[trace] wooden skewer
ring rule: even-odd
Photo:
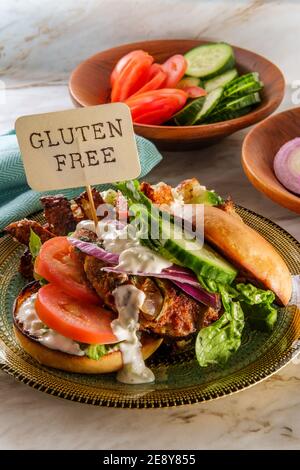
[[[95,228],[97,227],[98,221],[98,220],[94,203],[92,192],[91,185],[86,185],[86,190],[88,197],[90,205],[92,216],[93,220],[95,224]]]
[[[89,201],[91,210],[92,218],[95,224],[95,229],[96,229],[98,222],[94,201],[92,193],[92,189],[90,184],[88,184],[85,186]],[[79,151],[81,154],[81,143],[79,139],[77,138],[76,139],[76,143]],[[86,176],[85,174],[85,179],[87,180]]]

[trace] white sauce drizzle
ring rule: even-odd
[[[47,328],[38,316],[35,307],[35,302],[38,294],[33,294],[24,301],[19,308],[16,314],[16,318],[22,325],[24,330],[34,337],[37,341],[50,349],[59,351],[74,355],[81,356],[85,354],[78,343],[69,338],[63,336],[52,329]]]
[[[127,225],[122,228],[118,228],[116,223],[112,221],[99,222],[96,229],[93,221],[87,220],[78,223],[76,229],[83,228],[93,231],[102,240],[104,248],[107,252],[115,253],[120,255],[118,268],[137,274],[138,272],[159,274],[162,270],[171,266],[172,262],[168,261],[145,246],[141,245],[135,230],[135,227],[131,225]]]
[[[112,321],[111,325],[114,333],[117,338],[122,341],[119,346],[122,354],[123,366],[117,375],[117,380],[123,383],[130,384],[137,384],[153,382],[155,378],[153,373],[150,369],[146,367],[142,354],[141,345],[138,334],[139,322],[138,324],[139,310],[145,299],[145,294],[133,285],[123,285],[114,289],[113,293],[117,309],[119,314],[118,319]]]
[[[111,323],[112,329],[120,344],[120,348],[123,360],[123,367],[117,375],[117,380],[124,383],[133,384],[153,382],[155,378],[151,370],[146,367],[142,355],[141,345],[138,332],[139,326],[138,320],[139,316],[139,311],[143,304],[146,298],[145,294],[134,286],[130,285],[122,285],[113,291],[116,306],[119,313],[119,317]],[[96,229],[93,221],[86,220],[81,222],[77,225],[77,229],[84,228],[93,231],[102,240],[105,250],[120,255],[118,268],[136,274],[140,272],[160,274],[162,270],[172,266],[171,262],[158,255],[148,248],[141,245],[134,227],[130,224],[123,227],[119,228],[115,221],[99,221]]]

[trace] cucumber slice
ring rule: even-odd
[[[164,243],[164,249],[168,251],[179,263],[193,270],[196,275],[202,277],[224,284],[230,284],[236,276],[237,272],[234,267],[218,255],[212,248],[205,244],[202,247],[197,240],[188,240],[184,238],[175,240],[170,238]]]
[[[131,215],[145,228],[145,233],[149,236],[141,238],[141,242],[150,248],[156,251],[166,258],[178,264],[191,268],[197,276],[204,277],[211,281],[227,284],[232,282],[237,273],[236,269],[216,252],[206,244],[202,245],[196,238],[189,239],[183,231],[182,227],[170,219],[170,214],[166,214],[166,218],[160,211],[153,211],[152,203],[139,189],[139,184],[136,180],[132,182],[127,182],[117,183],[116,187],[134,204],[130,204]],[[159,225],[159,231],[158,236],[154,237],[152,230],[152,223]]]
[[[190,87],[194,86],[201,87],[202,85],[202,81],[200,78],[192,77],[184,77],[184,78],[180,80],[176,87],[177,88],[182,89],[186,87]]]
[[[205,97],[201,97],[192,101],[188,104],[181,110],[175,114],[172,118],[176,125],[183,126],[187,125],[191,125],[194,121],[197,115],[202,108],[203,104],[205,100]]]
[[[204,122],[207,123],[213,123],[234,119],[240,117],[244,115],[245,115],[251,111],[251,106],[250,106],[234,111],[224,109],[226,110],[214,113],[208,117],[208,119]]]
[[[242,96],[259,91],[263,88],[263,82],[259,81],[248,81],[246,82],[242,82],[234,86],[233,86],[226,90],[224,90],[223,99],[229,98],[233,98]]]
[[[194,77],[200,77],[211,78],[224,72],[232,68],[235,62],[233,50],[229,44],[223,43],[214,43],[210,44],[199,46],[187,52],[184,56],[187,62],[188,66],[185,74]]]
[[[208,94],[205,98],[202,108],[196,116],[192,124],[197,124],[202,122],[209,116],[219,103],[222,97],[223,93],[223,89],[224,88],[220,87],[214,90]]]
[[[227,71],[222,74],[215,77],[209,80],[208,80],[204,83],[204,87],[205,89],[208,93],[219,87],[224,87],[235,79],[238,75],[238,73],[236,69],[232,69]]]
[[[238,77],[231,82],[224,86],[224,91],[226,91],[230,88],[240,84],[242,83],[253,82],[253,81],[258,82],[260,81],[258,72],[251,72],[246,74],[245,74]]]
[[[249,106],[259,103],[261,100],[260,96],[258,92],[256,92],[233,100],[226,103],[224,110],[232,111],[236,111]]]

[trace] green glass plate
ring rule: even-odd
[[[300,351],[300,309],[293,305],[280,309],[278,322],[273,332],[269,334],[251,331],[246,326],[243,337],[242,346],[225,368],[213,367],[201,369],[196,362],[193,349],[182,353],[172,353],[163,346],[148,360],[148,364],[154,371],[157,381],[153,384],[131,386],[117,383],[114,374],[100,375],[92,375],[72,374],[42,366],[25,353],[18,345],[13,334],[11,313],[14,299],[24,284],[24,280],[18,273],[19,257],[23,249],[9,237],[5,235],[0,242],[0,362],[3,370],[17,379],[41,391],[69,400],[101,406],[129,408],[148,408],[173,406],[196,403],[214,399],[240,391],[257,383],[273,374],[290,361]],[[290,235],[281,228],[269,220],[246,209],[239,207],[237,210],[247,224],[254,228],[273,244],[285,260],[292,274],[300,274],[300,244]],[[42,221],[41,213],[34,218]]]

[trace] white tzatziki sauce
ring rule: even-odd
[[[137,384],[153,382],[155,378],[153,373],[150,369],[146,367],[142,354],[141,344],[138,335],[139,322],[138,324],[139,314],[139,310],[145,299],[145,294],[133,285],[121,285],[113,291],[116,306],[119,314],[118,318],[112,321],[111,326],[116,337],[121,341],[119,345],[122,355],[123,363],[123,367],[117,374],[117,380],[123,383],[130,384]]]
[[[139,311],[145,301],[146,297],[143,292],[132,285],[122,285],[113,291],[116,307],[119,314],[118,319],[112,321],[111,325],[114,333],[118,340],[123,362],[123,368],[117,373],[117,380],[123,383],[133,384],[153,382],[155,378],[151,370],[146,367],[143,359],[141,345],[139,338]],[[170,267],[172,263],[141,244],[134,226],[129,224],[120,228],[115,221],[99,221],[96,228],[94,222],[89,220],[79,222],[77,229],[84,228],[93,231],[102,242],[105,250],[112,253],[119,254],[119,263],[117,267],[125,271],[136,274],[141,273],[152,273],[159,274],[164,269]]]
[[[95,231],[95,222],[88,220],[78,222],[76,229],[84,228],[93,231],[102,240],[104,249],[109,252],[121,255],[120,256],[117,268],[136,274],[139,272],[144,273],[150,273],[159,274],[162,270],[171,266],[172,262],[168,261],[145,246],[141,245],[136,233],[135,227],[131,225],[127,225],[119,229],[117,225],[114,221],[99,222]]]
[[[73,355],[82,356],[86,353],[81,349],[79,344],[71,339],[66,337],[47,327],[40,319],[37,314],[35,307],[35,302],[37,297],[37,293],[33,294],[24,301],[19,308],[16,314],[17,321],[21,323],[24,330],[34,337],[38,342],[52,350],[56,350]]]

